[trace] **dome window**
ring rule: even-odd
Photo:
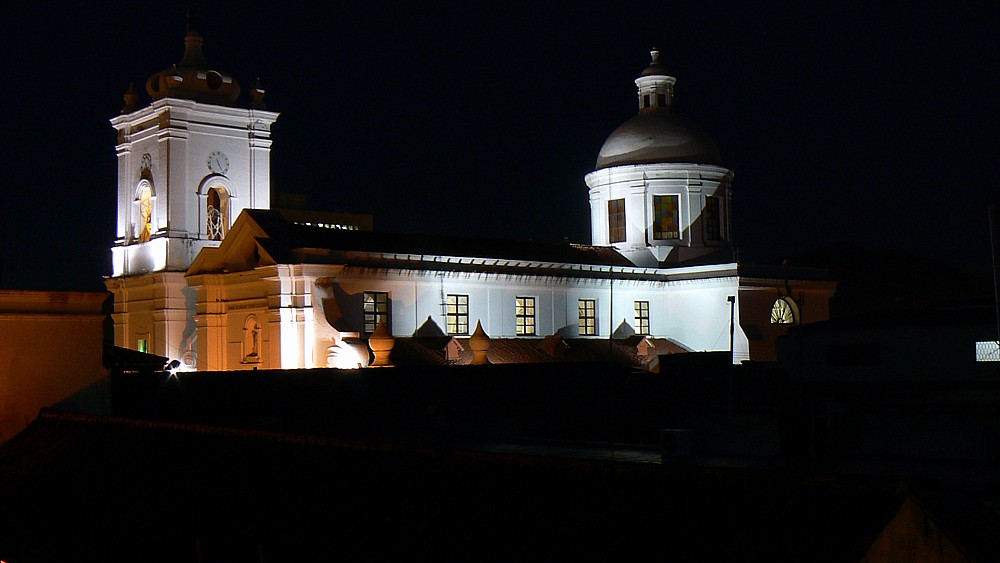
[[[654,239],[661,240],[680,239],[679,195],[653,195],[654,211]]]
[[[608,229],[609,243],[617,243],[626,241],[625,213],[625,198],[610,200],[608,203]]]
[[[703,211],[702,216],[705,232],[705,239],[708,241],[722,241],[721,226],[721,220],[719,198],[715,196],[707,196],[705,200],[705,207]]]

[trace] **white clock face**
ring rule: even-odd
[[[208,168],[213,172],[219,174],[225,174],[229,168],[229,159],[222,151],[214,151],[209,156],[207,162]]]

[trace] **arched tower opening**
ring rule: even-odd
[[[208,239],[214,241],[222,241],[229,228],[229,196],[225,188],[221,186],[214,186],[208,189],[206,200],[206,234]]]

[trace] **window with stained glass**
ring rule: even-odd
[[[654,195],[653,199],[654,211],[654,239],[661,240],[678,239],[680,230],[679,211],[679,196],[675,195]]]

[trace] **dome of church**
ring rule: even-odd
[[[651,53],[651,63],[635,81],[638,88],[640,107],[639,114],[615,129],[606,140],[599,153],[595,169],[600,169],[623,165],[661,163],[684,163],[721,165],[721,158],[715,145],[709,136],[693,122],[673,113],[673,87],[676,79],[667,75],[659,61],[659,52],[655,48]]]
[[[185,50],[183,58],[179,63],[152,75],[146,82],[146,91],[155,101],[165,97],[187,99],[210,104],[232,106],[240,95],[240,85],[231,75],[211,68],[202,51],[203,39],[196,31],[190,29],[185,38]]]
[[[675,114],[665,111],[642,113],[619,126],[606,140],[599,153],[595,169],[599,169],[622,165],[677,162],[721,165],[721,159],[718,150],[708,135],[692,122]]]

